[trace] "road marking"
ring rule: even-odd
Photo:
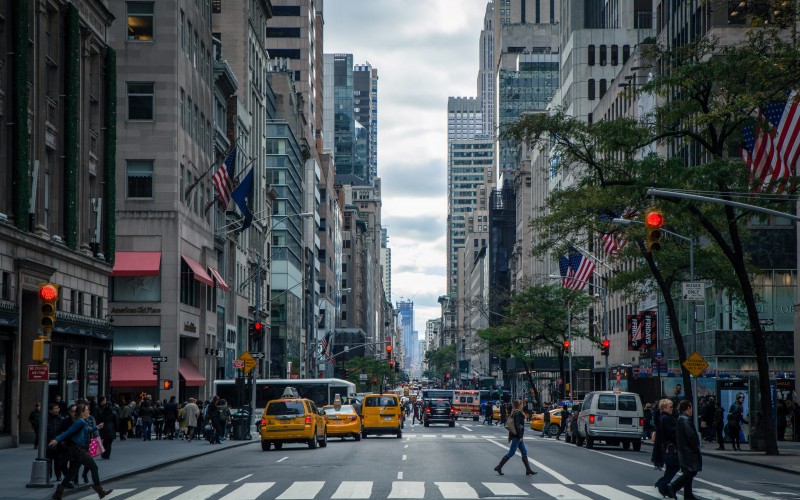
[[[591,485],[581,484],[580,486],[604,498],[612,500],[638,500],[638,497],[626,493],[608,485]]]
[[[711,490],[700,488],[693,488],[692,492],[702,496],[703,499],[714,500],[722,500],[729,499],[730,495],[717,493]]]
[[[532,485],[546,494],[562,500],[591,500],[590,497],[585,496],[561,484],[539,484],[533,483]]]
[[[108,495],[104,498],[113,498],[124,495],[135,490],[132,488],[128,489],[124,489],[120,488],[121,489],[114,488],[111,494]],[[97,498],[97,495],[93,493],[79,500],[92,500]]]
[[[246,483],[227,495],[221,498],[220,500],[254,500],[263,493],[273,486],[276,482],[259,482],[257,483]]]
[[[208,485],[199,485],[175,497],[172,497],[172,500],[203,500],[209,498],[223,489],[228,485],[226,484],[212,484]]]
[[[736,489],[732,488],[719,484],[714,483],[700,478],[695,478],[695,481],[710,485],[733,494],[739,495],[743,497],[752,499],[757,500],[767,500],[772,497],[762,495],[756,492]]]
[[[181,488],[178,486],[170,486],[168,487],[155,487],[149,488],[140,493],[129,498],[129,500],[154,500],[170,494],[171,493]]]
[[[454,435],[449,435],[445,434],[441,436],[441,438],[446,439],[454,439],[458,436]]]
[[[462,427],[469,432],[474,432],[474,430],[470,427],[472,426],[462,425],[460,426]]]
[[[403,471],[398,471],[397,478],[398,480],[402,480],[404,475]]]
[[[482,484],[491,491],[493,495],[498,496],[526,496],[529,494],[514,484],[512,483],[489,483],[485,482]]]
[[[284,461],[288,459],[290,457],[286,456],[288,457],[284,457],[276,461],[276,463],[279,463]]]
[[[371,495],[373,484],[371,481],[343,481],[331,498],[336,499],[369,499]]]
[[[253,476],[253,474],[249,474],[241,478],[235,480],[232,482],[236,483],[241,481],[252,476]]]
[[[277,500],[290,500],[313,499],[325,484],[324,481],[296,481],[287,489],[283,493],[277,497]]]
[[[662,499],[663,497],[657,490],[654,486],[646,486],[628,485],[628,487],[639,492],[654,498]]]
[[[467,482],[433,482],[439,488],[441,493],[444,498],[471,499],[475,499],[480,498],[478,494]]]
[[[424,489],[425,482],[397,481],[393,481],[391,492],[387,498],[401,498],[405,499],[410,498],[424,498],[425,488]]]
[[[403,454],[405,455],[402,455],[402,459],[404,462],[407,458],[407,455]]]
[[[406,449],[410,446],[407,444],[405,446],[404,444],[404,449]]]
[[[561,474],[539,462],[533,459],[533,464],[543,471],[547,472],[559,481],[564,484],[575,484],[567,478]],[[498,442],[492,439],[488,439],[487,441],[493,443],[498,446],[504,449],[508,449],[507,445]],[[516,455],[521,457],[521,453],[517,451]]]

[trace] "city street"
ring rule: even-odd
[[[649,462],[651,448],[646,444],[640,453],[599,446],[592,451],[552,439],[543,439],[528,430],[526,440],[537,475],[526,477],[520,458],[510,460],[504,468],[505,476],[499,476],[492,470],[507,448],[503,427],[458,421],[456,427],[407,425],[401,440],[391,436],[369,438],[362,441],[331,439],[326,448],[311,450],[305,445],[291,444],[278,451],[262,452],[257,442],[196,457],[116,480],[104,481],[104,485],[115,490],[111,498],[144,500],[157,499],[245,499],[422,498],[428,499],[509,498],[614,499],[660,498],[653,484],[660,475]],[[800,498],[797,475],[706,455],[703,470],[695,481],[695,494],[704,499],[785,499]],[[97,498],[92,491],[67,493],[66,498]],[[797,462],[798,456],[786,456],[785,460]],[[125,460],[120,452],[113,460]],[[48,498],[46,492],[36,498]],[[185,446],[181,442],[170,446]],[[104,461],[100,461],[102,476]]]

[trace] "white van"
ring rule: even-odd
[[[577,429],[578,433],[576,445],[581,446],[585,440],[587,448],[593,448],[596,441],[603,441],[606,445],[615,446],[621,444],[626,451],[633,444],[633,451],[640,451],[644,420],[643,408],[639,395],[631,392],[611,391],[595,391],[586,395],[578,417]]]

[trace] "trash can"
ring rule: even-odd
[[[232,414],[231,418],[233,427],[232,432],[233,439],[240,440],[251,440],[250,427],[250,414],[246,411],[239,411]]]

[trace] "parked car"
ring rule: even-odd
[[[550,423],[549,421],[547,432],[549,436],[555,436],[558,432],[561,422],[563,411],[560,407],[555,409],[546,410],[550,413]],[[544,413],[539,413],[537,414],[533,414],[530,423],[530,427],[532,430],[541,432],[544,427]]]

